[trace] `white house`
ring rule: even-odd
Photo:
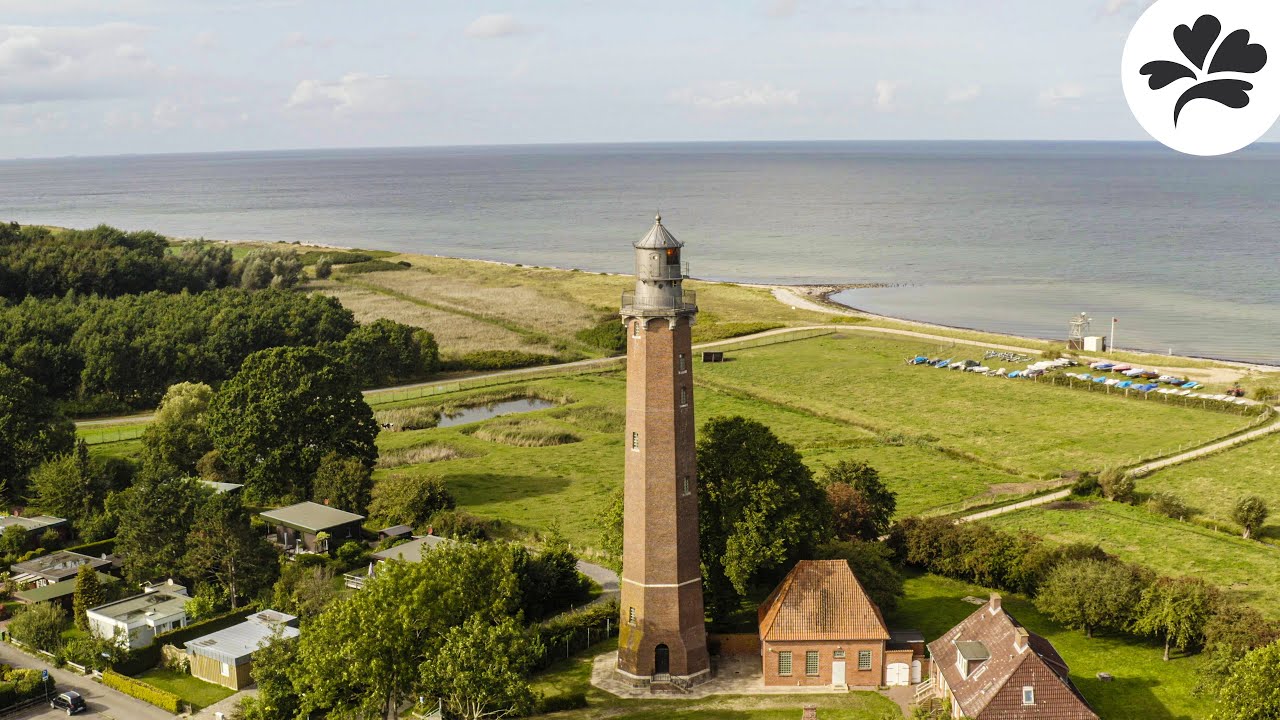
[[[190,600],[185,587],[170,581],[164,584],[146,587],[141,594],[89,609],[86,613],[91,632],[102,639],[115,639],[123,646],[133,649],[149,646],[158,634],[188,625],[184,604]]]

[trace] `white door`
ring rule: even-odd
[[[904,686],[909,684],[910,668],[906,663],[894,663],[888,665],[886,669],[886,685],[891,686]]]
[[[911,664],[911,684],[919,684],[922,679],[922,665],[920,660],[914,660]]]
[[[843,687],[847,685],[845,669],[846,665],[844,660],[834,660],[832,663],[832,685],[838,687]]]

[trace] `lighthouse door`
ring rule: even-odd
[[[664,644],[660,644],[655,649],[655,653],[654,674],[669,674],[670,669],[669,660],[669,650],[668,646]]]

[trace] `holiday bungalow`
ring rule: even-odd
[[[341,546],[345,541],[361,538],[364,516],[313,502],[303,502],[297,504],[260,513],[261,517],[272,530],[272,539],[287,551],[307,553],[322,553]]]

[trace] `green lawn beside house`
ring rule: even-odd
[[[1202,656],[1174,657],[1168,662],[1162,661],[1162,645],[1129,636],[1097,634],[1090,640],[1081,631],[1066,629],[1042,616],[1027,597],[1002,592],[1002,606],[1029,630],[1048,638],[1070,667],[1070,677],[1097,713],[1107,720],[1202,720],[1210,716],[1213,706],[1212,698],[1193,693],[1198,679],[1196,670],[1203,660]],[[988,589],[932,575],[916,575],[905,581],[905,596],[898,609],[885,618],[891,627],[918,629],[930,643],[976,610],[977,606],[963,600],[966,595],[986,599],[990,593]],[[1110,673],[1115,679],[1107,683],[1097,679],[1098,672]]]
[[[155,667],[139,675],[136,679],[176,695],[189,704],[197,711],[214,704],[232,695],[234,691],[226,687],[201,680],[186,673],[182,673],[162,667]]]

